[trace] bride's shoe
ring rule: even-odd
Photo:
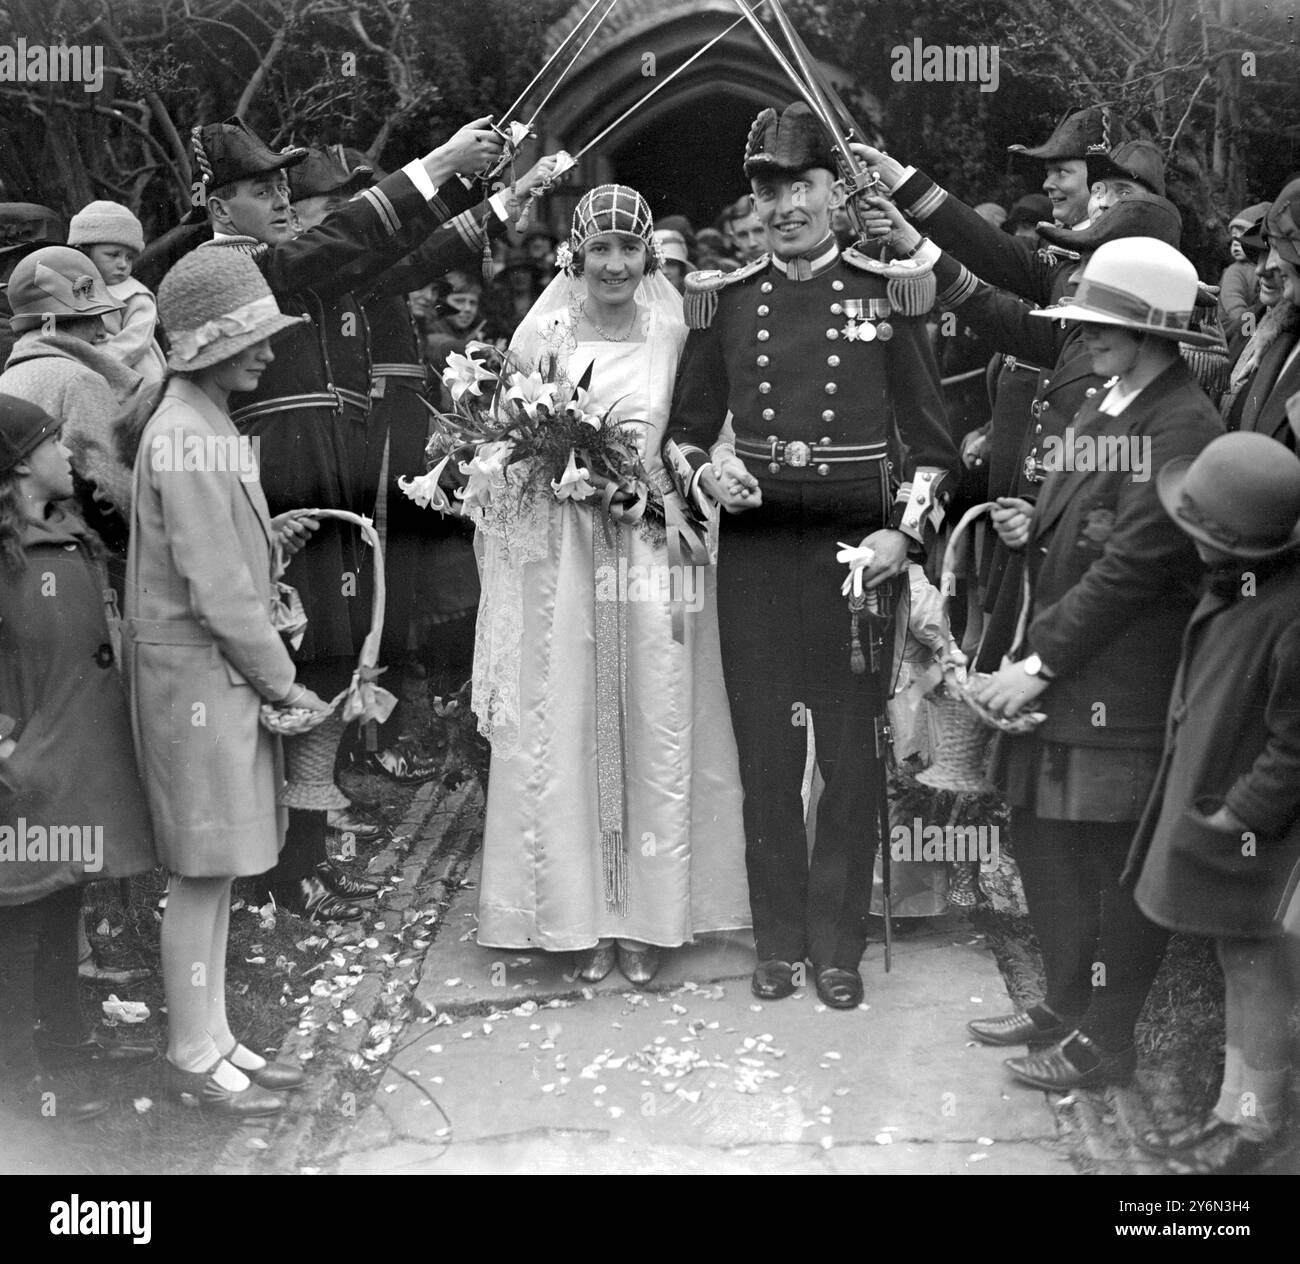
[[[577,977],[589,983],[600,982],[609,975],[614,968],[617,958],[614,940],[601,940],[594,948],[580,956],[577,967]]]
[[[661,950],[654,945],[639,944],[635,949],[619,941],[617,949],[618,965],[624,976],[634,985],[643,986],[652,981],[660,968],[661,960]]]

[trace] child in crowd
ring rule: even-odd
[[[145,285],[131,275],[134,263],[144,248],[143,230],[139,221],[125,206],[109,201],[96,201],[87,205],[71,219],[68,244],[81,249],[93,262],[113,298],[124,305],[120,311],[107,314],[103,320],[109,336],[102,349],[141,375],[146,383],[161,383],[165,369],[164,356],[155,338],[157,311],[154,296]]]
[[[1170,517],[1191,539],[1209,572],[1207,586],[1184,636],[1182,660],[1172,694],[1162,764],[1129,859],[1129,875],[1138,874],[1135,897],[1145,915],[1167,930],[1214,938],[1226,985],[1226,1054],[1220,1096],[1207,1115],[1187,1128],[1145,1136],[1142,1143],[1180,1173],[1240,1172],[1264,1163],[1281,1131],[1290,1066],[1289,1012],[1297,996],[1283,927],[1288,881],[1300,856],[1300,465],[1300,461],[1275,440],[1261,434],[1235,433],[1215,439],[1196,458],[1174,457],[1157,474],[1159,498]]]

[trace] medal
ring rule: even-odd
[[[843,302],[843,311],[847,318],[847,322],[842,332],[843,336],[850,341],[856,341],[860,340],[869,341],[875,336],[874,331],[868,334],[860,323],[863,317],[863,301],[859,299],[850,299],[846,298]]]

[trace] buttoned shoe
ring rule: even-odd
[[[1058,1019],[1049,1027],[1042,1026],[1026,1011],[990,1019],[979,1019],[968,1022],[967,1029],[981,1043],[994,1046],[1014,1046],[1024,1044],[1051,1044],[1064,1039],[1074,1028],[1074,1022]]]
[[[833,967],[816,968],[815,975],[817,995],[823,1003],[829,1007],[846,1010],[855,1008],[863,1001],[864,989],[859,971]]]
[[[793,978],[794,967],[792,963],[776,959],[771,959],[758,962],[751,979],[751,990],[754,996],[764,1000],[774,1000],[786,998],[796,990]]]
[[[233,1061],[233,1057],[241,1046],[237,1046],[223,1057],[230,1062],[256,1085],[273,1092],[280,1092],[301,1087],[305,1080],[305,1073],[300,1065],[289,1062],[266,1062],[262,1067],[254,1069],[240,1066]],[[243,1046],[248,1053],[247,1047]]]
[[[617,962],[617,953],[615,943],[612,939],[599,941],[596,946],[580,956],[577,966],[577,977],[589,983],[600,982],[611,973]]]
[[[316,874],[324,885],[334,894],[347,901],[354,903],[375,898],[381,890],[380,884],[366,880],[356,878],[327,859],[316,867]]]
[[[284,1109],[284,1100],[251,1080],[243,1090],[232,1090],[224,1087],[216,1079],[215,1072],[224,1059],[219,1059],[205,1072],[185,1072],[167,1060],[166,1067],[166,1085],[169,1093],[187,1106],[197,1107],[230,1117],[247,1118],[278,1114]]]
[[[1062,1042],[1039,1053],[1004,1060],[1004,1064],[1015,1078],[1028,1085],[1051,1091],[1067,1091],[1077,1088],[1094,1088],[1109,1084],[1126,1084],[1131,1080],[1136,1068],[1136,1052],[1133,1046],[1114,1054],[1104,1053],[1093,1041],[1076,1030]]]
[[[643,986],[652,981],[660,968],[661,960],[660,949],[652,945],[642,945],[637,948],[628,948],[621,941],[617,945],[617,957],[619,969],[627,980],[638,986]]]

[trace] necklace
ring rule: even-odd
[[[626,330],[619,336],[609,333],[598,324],[592,315],[586,303],[583,303],[583,311],[593,329],[604,339],[608,341],[621,343],[627,341],[636,322],[636,314],[635,303],[633,307],[632,318]]]

